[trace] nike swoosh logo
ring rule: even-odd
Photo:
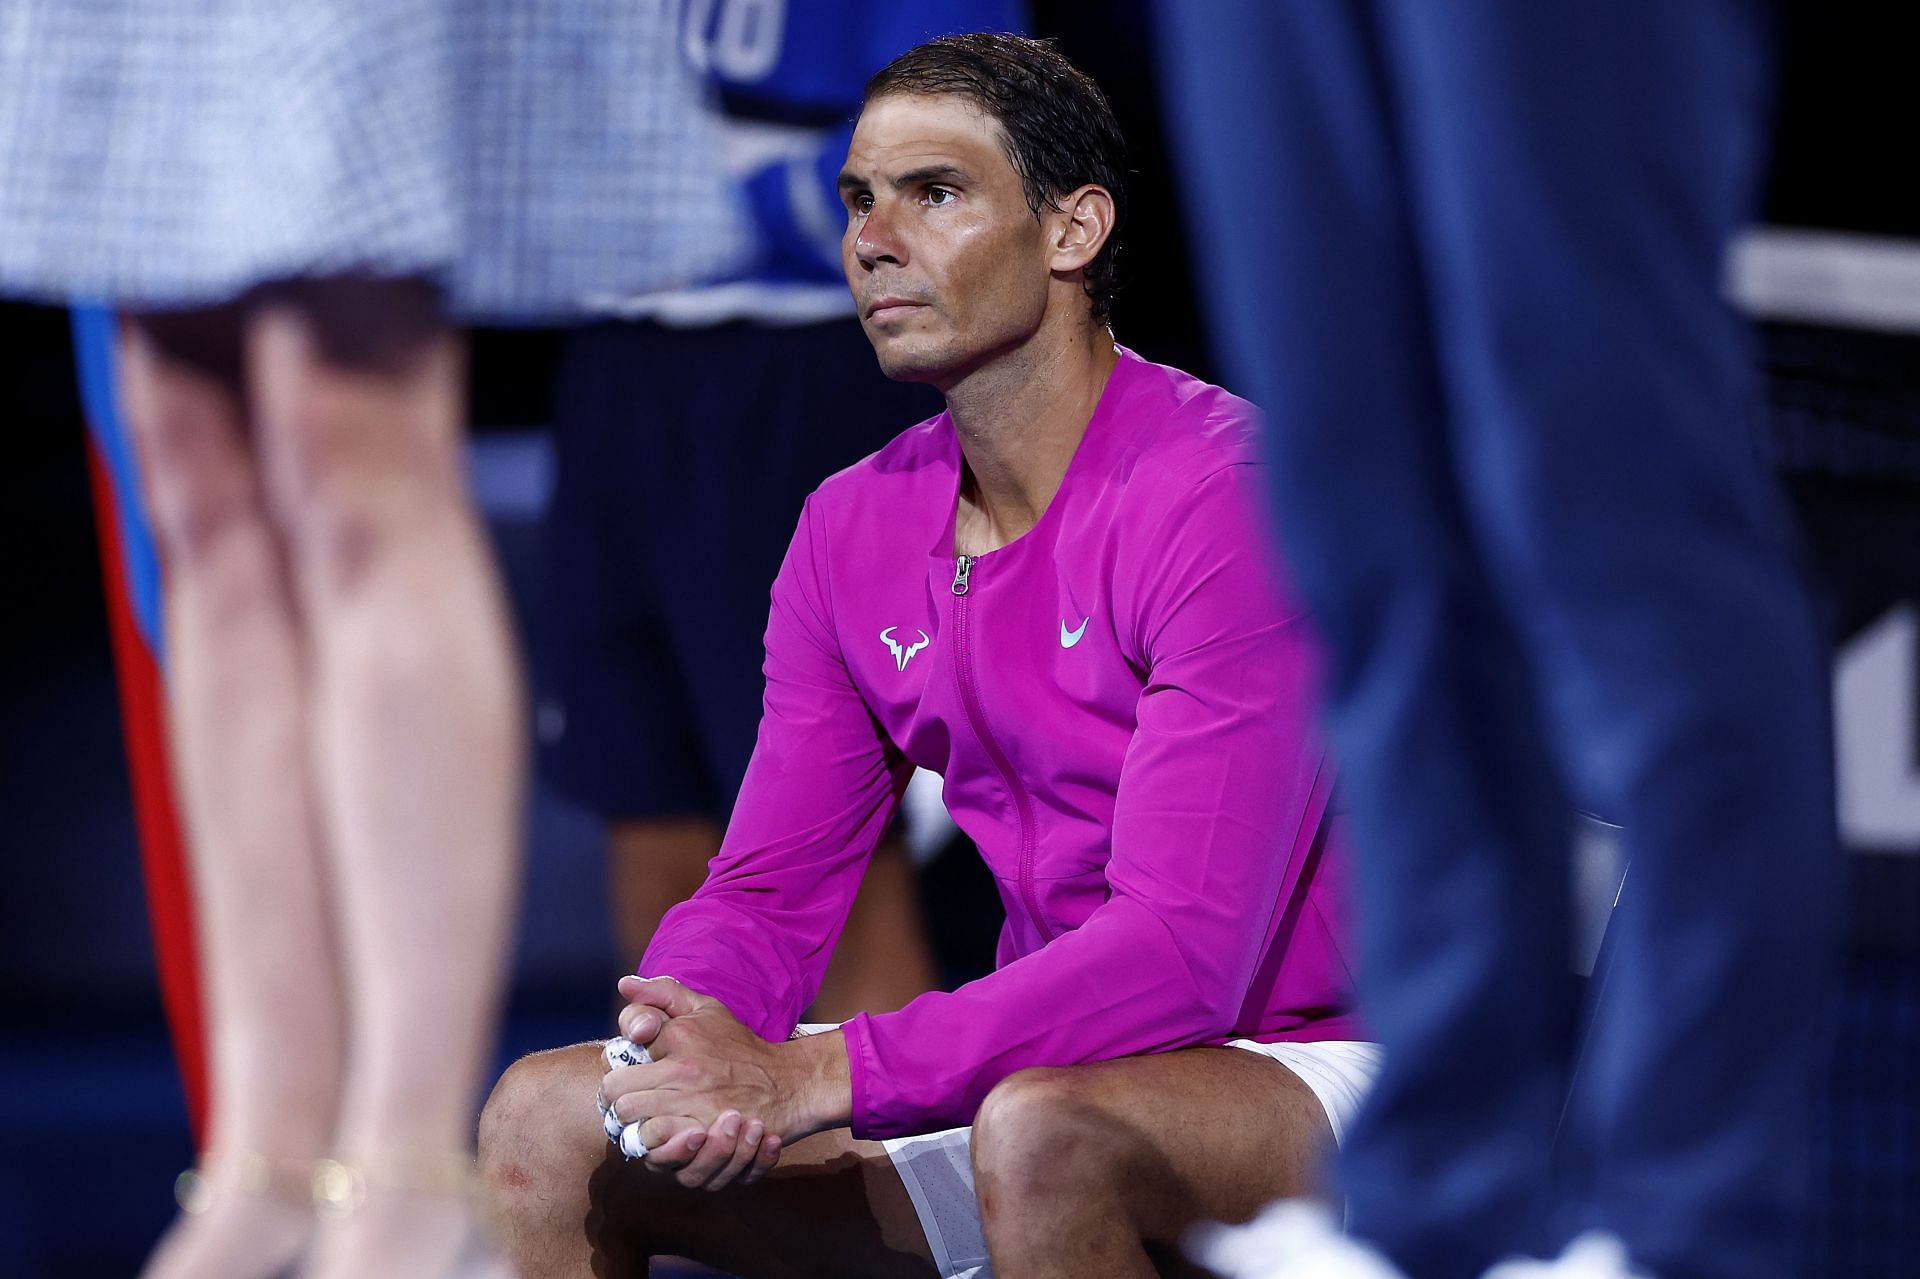
[[[1060,623],[1060,643],[1063,649],[1069,649],[1075,646],[1080,641],[1084,634],[1090,617],[1082,621],[1077,629],[1069,630],[1064,619]]]

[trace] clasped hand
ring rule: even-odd
[[[737,1181],[751,1185],[776,1166],[782,1146],[808,1132],[801,1107],[803,1088],[790,1055],[751,1032],[718,1001],[689,990],[671,978],[622,977],[619,992],[628,1002],[618,1018],[621,1035],[648,1048],[653,1063],[612,1068],[602,1078],[602,1097],[622,1123],[642,1122],[641,1139],[648,1148],[645,1163],[651,1170],[672,1174],[685,1187],[718,1190]]]

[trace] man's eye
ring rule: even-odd
[[[956,195],[952,190],[940,187],[932,187],[927,190],[926,199],[931,205],[940,206],[951,202]]]

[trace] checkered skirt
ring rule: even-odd
[[[146,307],[196,306],[231,298],[259,281],[360,272],[437,280],[457,315],[508,322],[560,319],[582,312],[584,298],[682,285],[731,268],[750,250],[745,214],[725,184],[711,123],[699,109],[700,86],[679,52],[676,0],[7,0],[0,4],[0,292],[54,301],[83,296]]]

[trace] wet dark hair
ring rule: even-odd
[[[1043,209],[1059,209],[1059,198],[1087,183],[1103,186],[1114,198],[1114,225],[1102,249],[1084,269],[1084,287],[1092,303],[1093,319],[1104,324],[1110,317],[1118,282],[1116,264],[1127,205],[1125,186],[1126,146],[1116,120],[1102,89],[1058,52],[1052,41],[1007,34],[977,33],[943,37],[907,50],[876,73],[865,86],[863,105],[888,95],[956,95],[970,100],[998,123],[1005,134],[1007,155],[1022,181],[1027,203],[1038,220]]]

